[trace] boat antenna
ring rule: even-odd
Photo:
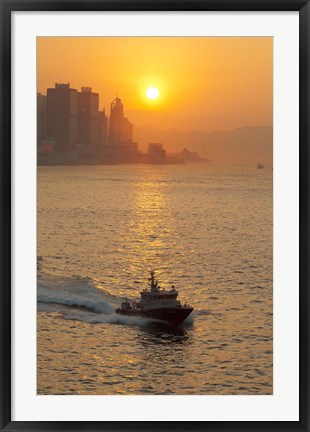
[[[151,278],[150,276],[149,280],[151,283],[151,289],[154,289],[156,285],[155,282],[155,272],[156,271],[152,270],[150,272]]]

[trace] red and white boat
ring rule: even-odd
[[[116,313],[129,316],[140,316],[165,321],[175,326],[179,326],[190,314],[193,310],[193,308],[187,304],[182,304],[178,299],[177,301],[178,292],[174,287],[170,290],[161,289],[156,279],[155,281],[155,272],[153,269],[150,273],[149,283],[150,281],[150,289],[144,289],[140,294],[141,298],[140,301],[129,302],[126,298],[125,302],[121,303],[121,306],[115,310]]]

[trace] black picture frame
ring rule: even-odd
[[[1,174],[1,230],[0,271],[1,279],[0,302],[1,313],[0,346],[1,361],[0,370],[0,423],[1,431],[60,431],[75,430],[96,431],[100,430],[109,431],[184,431],[198,430],[219,431],[243,430],[254,431],[310,431],[309,414],[310,403],[309,398],[309,229],[309,167],[310,161],[308,148],[309,142],[309,72],[309,50],[310,10],[309,1],[299,0],[175,0],[164,1],[144,0],[95,0],[91,1],[79,0],[66,1],[32,0],[22,0],[18,1],[0,0],[1,26],[1,85],[0,89],[1,109],[1,144],[0,148]],[[299,28],[300,106],[299,128],[300,136],[299,146],[300,190],[300,229],[299,233],[300,247],[300,281],[299,292],[300,296],[299,309],[300,314],[299,391],[300,402],[299,411],[299,421],[286,422],[282,421],[224,422],[161,422],[118,422],[79,422],[73,421],[61,422],[57,421],[53,422],[45,421],[35,422],[11,421],[11,256],[11,93],[11,13],[17,11],[113,11],[125,11],[299,11]]]

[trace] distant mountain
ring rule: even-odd
[[[162,131],[155,128],[144,128],[134,127],[134,138],[138,143],[139,148],[146,150],[148,142],[162,142],[168,153],[175,153],[181,151],[185,148],[191,151],[199,153],[201,157],[207,157],[215,162],[242,163],[256,163],[260,161],[265,164],[272,164],[273,150],[273,130],[272,126],[262,127],[253,127],[249,126],[230,131],[209,133],[200,131],[182,132],[175,130]]]

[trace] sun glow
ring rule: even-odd
[[[149,99],[153,100],[158,98],[159,94],[159,90],[155,87],[148,87],[146,91],[146,95]]]

